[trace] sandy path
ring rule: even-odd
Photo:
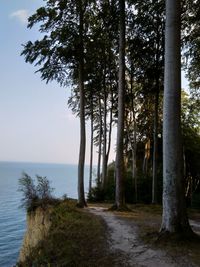
[[[116,262],[116,266],[120,266],[125,267],[131,266],[158,267],[197,267],[190,262],[186,256],[179,256],[173,257],[169,256],[166,252],[161,250],[152,248],[141,241],[138,236],[138,230],[137,226],[131,220],[131,222],[122,217],[114,215],[112,212],[107,211],[103,208],[99,207],[90,207],[89,211],[103,218],[107,225],[108,226],[109,240],[110,247],[112,252],[119,256],[118,262]]]
[[[200,235],[200,222],[194,221],[195,220],[191,220],[189,221],[192,228],[194,232]]]

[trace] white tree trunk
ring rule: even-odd
[[[159,92],[157,87],[157,91],[155,94],[154,112],[154,123],[153,146],[153,170],[152,187],[152,204],[157,204],[158,200],[158,192],[157,188],[158,180],[157,172],[158,164],[158,117],[159,99]]]
[[[85,102],[84,81],[84,66],[83,39],[83,18],[82,1],[80,0],[79,5],[79,47],[79,77],[79,82],[80,102],[80,148],[79,153],[78,174],[78,204],[81,208],[82,207],[86,206],[84,191],[84,174],[85,154],[86,141],[85,128]]]
[[[93,143],[94,139],[93,141],[94,137],[93,139],[94,134],[93,119],[93,97],[91,94],[91,106],[90,104],[91,112],[90,110],[91,114],[91,136],[90,151],[90,164],[89,179],[89,193],[91,193],[92,185],[92,178],[93,162]]]
[[[166,25],[165,48],[165,61],[164,94],[163,129],[163,174],[164,178],[163,185],[163,212],[161,232],[178,233],[183,233],[190,229],[187,217],[184,195],[183,170],[183,158],[181,138],[181,123],[180,119],[181,105],[181,77],[180,34],[181,17],[180,8],[180,0],[166,0]]]
[[[102,120],[101,103],[101,99],[99,94],[99,136],[98,145],[99,147],[98,152],[98,156],[97,173],[97,186],[99,187],[101,183],[101,163],[102,147]]]
[[[119,74],[118,97],[118,116],[117,135],[116,158],[116,165],[115,169],[116,173],[116,187],[115,204],[117,208],[119,208],[124,205],[124,163],[123,150],[124,128],[124,104],[125,82],[125,1],[123,0],[119,0],[120,14],[120,22],[119,29],[120,27],[119,48]]]
[[[107,148],[107,94],[105,86],[105,76],[104,78],[104,99],[103,110],[104,108],[103,117],[103,149],[102,166],[102,182],[103,190],[107,189],[106,188],[107,180],[107,154],[106,156]]]

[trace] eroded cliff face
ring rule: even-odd
[[[48,233],[51,223],[50,217],[51,211],[50,207],[49,209],[44,210],[41,208],[37,208],[36,210],[31,212],[27,214],[27,229],[23,240],[22,249],[21,247],[19,258],[19,262],[24,262],[27,256],[31,254],[31,249],[36,246],[39,242],[40,241],[45,238],[45,237]]]

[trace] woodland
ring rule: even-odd
[[[80,144],[78,168],[78,204],[80,208],[87,205],[85,197],[84,182],[85,151],[86,141],[86,120],[90,125],[90,170],[88,200],[97,201],[114,201],[113,209],[126,210],[126,203],[142,203],[162,204],[163,209],[162,222],[160,229],[161,235],[178,233],[182,235],[193,235],[187,216],[187,206],[200,207],[200,105],[199,101],[200,73],[200,5],[199,0],[158,0],[152,1],[126,0],[68,0],[44,0],[44,6],[38,9],[28,20],[28,29],[37,26],[41,34],[41,39],[34,41],[29,41],[23,45],[22,54],[27,62],[33,64],[41,75],[41,79],[47,82],[55,81],[61,86],[69,88],[71,95],[67,103],[80,120]],[[116,146],[116,161],[108,165],[113,127],[117,127]],[[96,185],[92,187],[93,173],[93,157],[94,149],[98,151],[98,159]],[[181,70],[185,74],[189,82],[189,89],[181,88]]]

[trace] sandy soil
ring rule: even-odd
[[[192,263],[188,255],[181,255],[185,253],[173,255],[169,255],[166,251],[159,249],[151,247],[151,245],[144,244],[144,243],[139,237],[139,229],[137,225],[134,220],[130,220],[123,216],[108,211],[104,208],[100,207],[89,207],[89,211],[96,215],[100,216],[104,220],[108,227],[108,236],[111,252],[117,256],[116,266],[120,266],[125,267],[133,266],[141,267],[139,266],[148,267],[195,267],[200,266]],[[200,230],[200,225],[194,221],[190,221],[196,229]]]

